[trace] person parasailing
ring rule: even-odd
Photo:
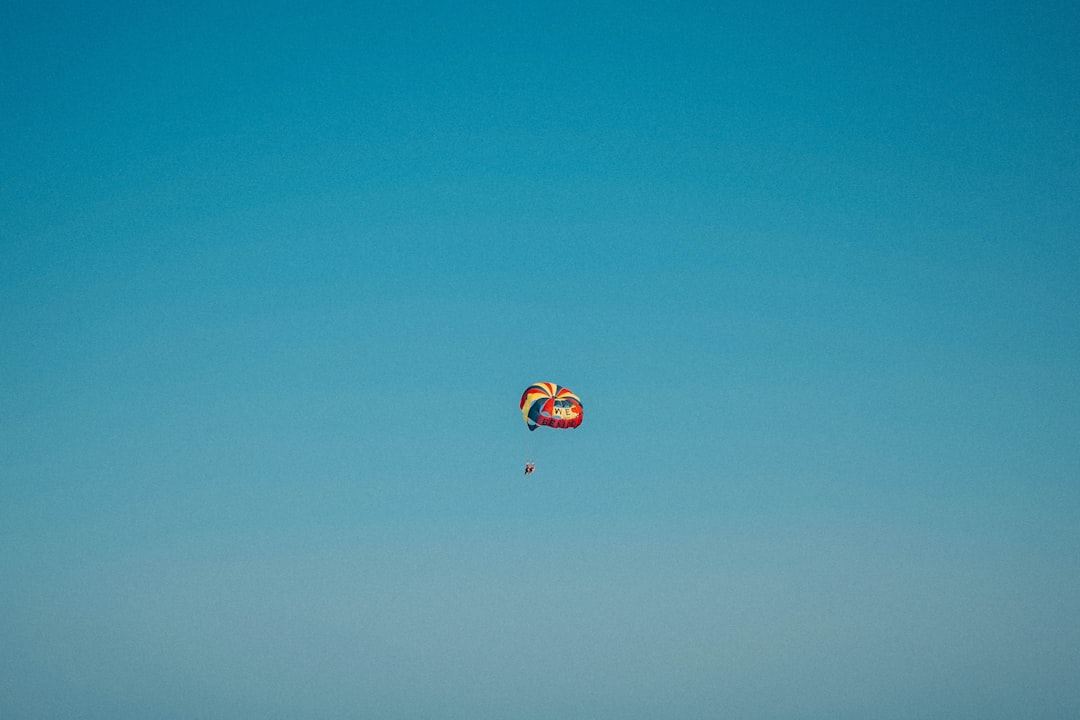
[[[540,382],[529,386],[522,395],[519,405],[523,419],[530,433],[541,426],[551,429],[563,430],[576,428],[582,424],[583,410],[579,397],[568,389],[551,382]],[[530,476],[535,470],[535,464],[528,459],[525,466],[525,476]],[[530,457],[531,453],[527,451],[526,458]]]

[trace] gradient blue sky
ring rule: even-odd
[[[285,5],[278,3],[3,3],[0,35],[0,716],[7,718],[883,718],[1074,718],[1080,715],[1080,7],[1070,2],[934,3],[866,3],[443,3]],[[582,396],[587,418],[579,431],[527,433],[516,405],[523,387],[540,379],[563,383]],[[528,438],[539,471],[520,477]]]

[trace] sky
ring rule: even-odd
[[[437,718],[1060,719],[1080,716],[1080,96],[1080,8],[1072,2],[630,3],[0,3],[0,716],[7,718]],[[571,387],[586,409],[580,429],[527,431],[517,405],[523,388],[540,380]]]

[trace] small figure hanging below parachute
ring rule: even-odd
[[[573,429],[581,425],[583,417],[583,408],[579,397],[568,389],[551,382],[540,382],[529,386],[522,395],[520,405],[524,421],[531,432],[542,426],[554,429]],[[530,460],[526,462],[525,475],[531,475],[536,466]]]

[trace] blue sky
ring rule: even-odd
[[[1080,11],[1071,3],[925,3],[886,7],[843,3],[506,5],[195,3],[178,8],[130,3],[3,5],[0,55],[0,716],[15,718],[418,718],[1066,718],[1080,713],[1080,529]],[[586,407],[580,430],[527,433],[516,405],[522,389],[544,379],[572,387]],[[539,468],[528,481],[520,475],[528,453]]]

